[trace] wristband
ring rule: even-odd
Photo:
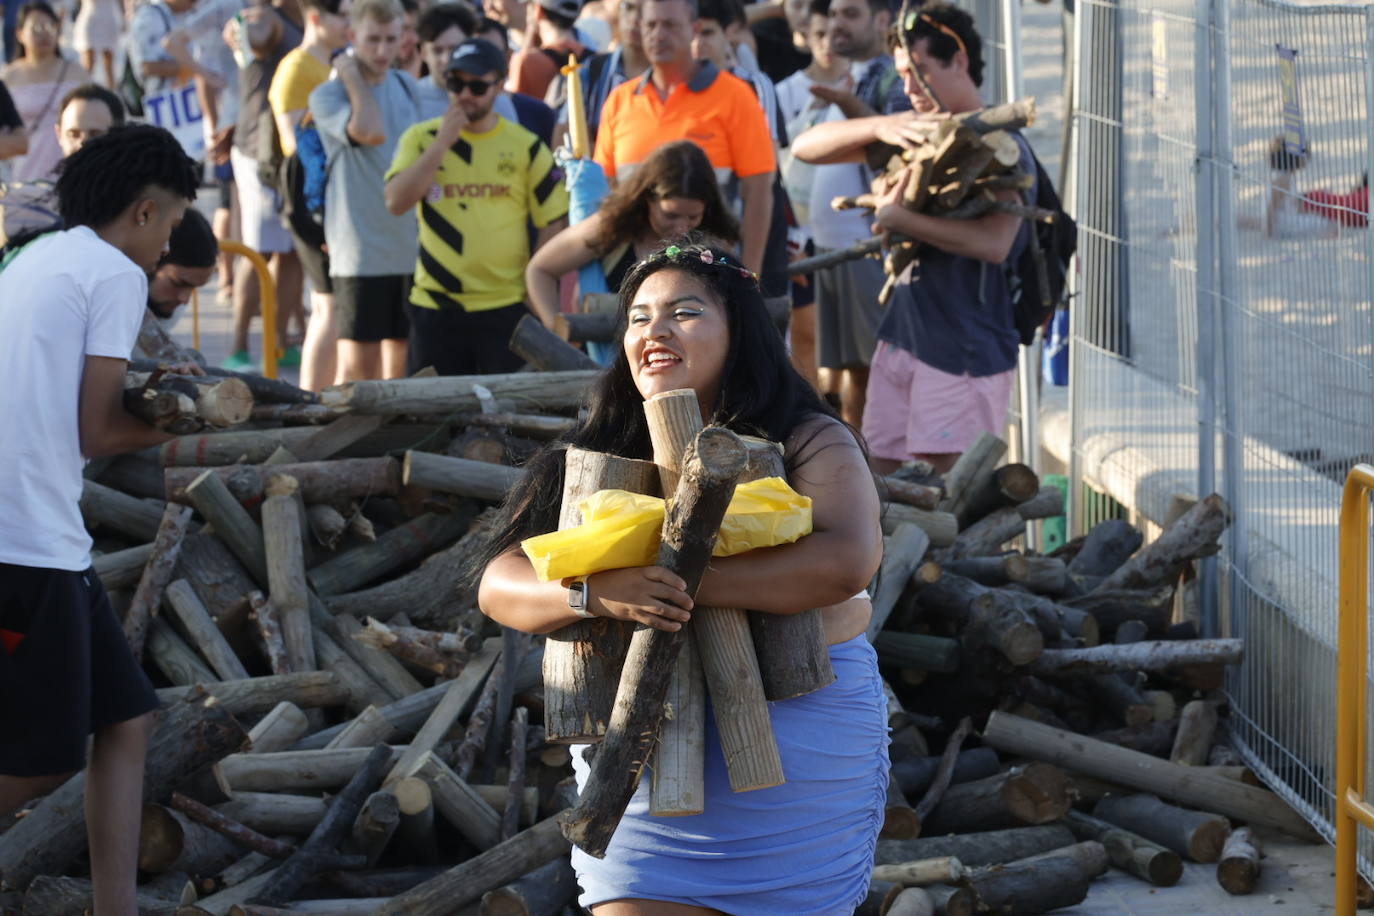
[[[590,611],[590,595],[586,576],[579,576],[568,585],[568,606],[580,617],[586,619],[593,619],[596,615]]]

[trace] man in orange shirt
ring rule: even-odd
[[[761,269],[772,213],[776,156],[763,109],[749,84],[707,62],[693,60],[690,46],[698,28],[697,0],[646,0],[642,8],[641,33],[651,72],[620,85],[607,97],[593,156],[612,180],[624,177],[660,145],[682,139],[694,141],[707,154],[729,199],[742,201],[741,235],[743,264],[757,274]]]

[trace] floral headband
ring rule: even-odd
[[[670,260],[698,260],[706,265],[717,266],[736,271],[744,278],[758,284],[758,276],[737,262],[732,262],[726,255],[714,253],[710,248],[693,246],[685,248],[670,244],[657,255],[651,255],[650,259],[660,256]]]

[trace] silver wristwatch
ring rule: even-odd
[[[570,583],[568,589],[568,605],[579,617],[590,619],[596,616],[589,609],[590,596],[586,577],[579,577]]]

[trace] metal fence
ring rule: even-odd
[[[1344,473],[1374,453],[1374,241],[1362,179],[1372,169],[1374,12],[1369,7],[1300,5],[1280,0],[1079,0],[1074,19],[1075,92],[1071,104],[1069,207],[1080,221],[1080,256],[1072,318],[1070,410],[1074,493],[1086,482],[1162,525],[1181,498],[1221,492],[1235,515],[1220,556],[1202,571],[1200,623],[1209,631],[1246,639],[1246,660],[1228,676],[1232,737],[1245,756],[1324,834],[1331,836],[1334,761],[1337,523]],[[1093,522],[1077,499],[1076,530]],[[1366,875],[1374,846],[1365,845]]]

